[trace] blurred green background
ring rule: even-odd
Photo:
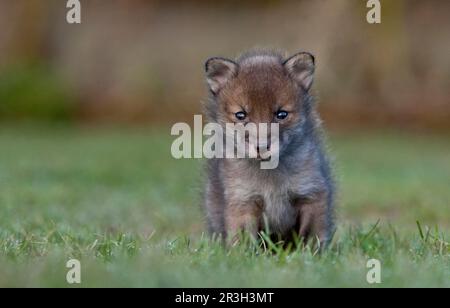
[[[316,92],[324,120],[333,127],[354,126],[381,126],[441,130],[450,128],[450,63],[449,18],[450,3],[443,1],[396,0],[382,2],[382,24],[372,26],[366,22],[366,1],[354,0],[314,1],[215,1],[211,3],[204,1],[82,1],[82,23],[78,25],[67,25],[65,1],[51,0],[7,1],[1,0],[0,8],[0,118],[71,119],[78,121],[144,123],[170,123],[179,119],[192,118],[192,114],[200,112],[200,102],[204,97],[203,63],[210,56],[234,57],[244,50],[256,46],[281,48],[293,53],[303,49],[313,52],[317,58]]]
[[[328,286],[368,286],[365,279],[365,263],[369,257],[381,258],[384,267],[384,286],[450,286],[450,56],[450,1],[382,0],[382,24],[370,26],[366,21],[366,0],[297,1],[148,1],[140,0],[82,1],[82,24],[73,26],[66,23],[66,0],[0,0],[0,286],[67,286],[65,262],[72,257],[80,258],[84,267],[83,286],[236,286],[259,287]],[[174,160],[170,154],[170,126],[179,121],[192,121],[193,115],[200,113],[206,90],[202,65],[209,56],[235,57],[245,49],[259,46],[286,49],[290,54],[304,49],[317,55],[317,73],[314,91],[329,137],[329,148],[334,158],[338,188],[338,231],[330,253],[321,258],[303,251],[291,256],[283,253],[254,254],[246,249],[227,252],[205,241],[203,215],[201,211],[202,168],[200,160]]]

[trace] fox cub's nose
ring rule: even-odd
[[[272,151],[271,150],[271,146],[270,143],[265,144],[261,144],[261,143],[256,146],[257,156],[258,159],[264,158],[268,158],[268,152]]]
[[[262,152],[263,153],[267,151],[270,151],[271,148],[270,143],[268,144],[258,144],[256,148],[258,153]]]

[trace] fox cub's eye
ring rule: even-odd
[[[276,118],[280,120],[281,120],[285,119],[288,115],[288,112],[281,110],[279,111],[277,111],[276,114]]]
[[[243,120],[245,119],[247,115],[244,111],[240,111],[240,112],[235,113],[235,117],[239,120]]]

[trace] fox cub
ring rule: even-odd
[[[205,63],[206,77],[210,94],[205,106],[208,121],[225,127],[225,123],[241,123],[245,126],[249,123],[278,123],[278,146],[276,150],[280,161],[275,169],[260,169],[259,158],[215,158],[207,160],[207,175],[204,205],[209,231],[233,243],[243,231],[256,238],[259,231],[269,230],[271,234],[280,240],[291,241],[295,234],[304,240],[319,240],[322,247],[328,244],[334,232],[334,187],[330,165],[323,146],[321,124],[310,93],[315,67],[315,59],[310,53],[301,52],[287,58],[276,52],[268,51],[249,51],[235,60],[217,57],[211,58]],[[250,147],[255,147],[254,151],[258,152],[258,144],[246,144]]]

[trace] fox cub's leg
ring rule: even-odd
[[[261,217],[261,210],[256,203],[230,203],[225,210],[225,224],[227,239],[227,243],[232,245],[239,242],[239,237],[242,232],[246,233],[252,237],[256,239]]]
[[[311,240],[314,242],[318,239],[320,243],[320,248],[326,247],[331,239],[332,231],[333,233],[332,226],[331,216],[329,212],[327,194],[323,193],[310,200],[298,201],[296,205],[299,210],[299,223],[300,227],[299,232],[299,236],[303,239],[305,243]]]

